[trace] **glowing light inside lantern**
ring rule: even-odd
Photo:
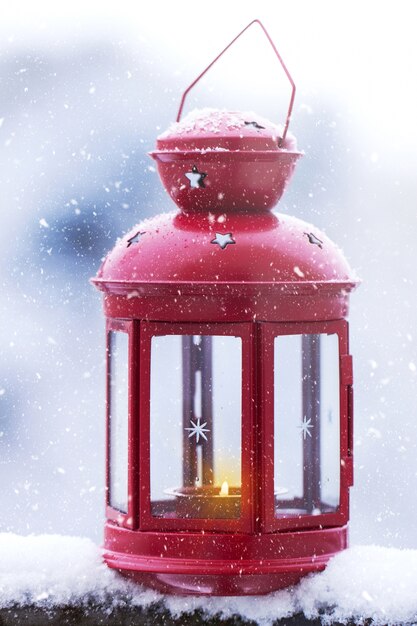
[[[228,496],[229,494],[229,486],[227,481],[224,481],[221,486],[220,492],[219,495],[222,496]]]

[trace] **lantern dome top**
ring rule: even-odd
[[[202,293],[206,287],[221,288],[230,294],[234,287],[240,293],[245,292],[245,288],[288,290],[292,293],[314,293],[323,288],[328,291],[348,293],[356,284],[353,273],[339,248],[323,233],[311,225],[296,218],[272,213],[196,213],[188,215],[180,212],[160,215],[142,222],[120,240],[104,261],[94,282],[99,288],[109,292],[139,295],[167,288],[175,294],[178,289],[182,294],[193,292]]]
[[[295,137],[288,133],[283,139],[283,129],[255,113],[210,109],[194,110],[182,120],[171,125],[157,140],[157,149],[149,154],[156,160],[159,174],[166,191],[183,211],[239,211],[252,210],[265,211],[274,207],[282,195],[293,173],[296,162],[301,155],[297,150]]]

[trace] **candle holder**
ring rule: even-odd
[[[224,519],[239,518],[241,511],[241,487],[228,487],[228,493],[221,493],[222,488],[217,486],[207,485],[209,486],[193,487],[195,486],[175,488],[166,491],[167,494],[175,497],[175,510],[176,516],[180,518]]]

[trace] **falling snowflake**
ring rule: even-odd
[[[196,443],[199,443],[200,436],[207,441],[206,432],[210,432],[210,430],[205,428],[207,422],[200,424],[201,418],[197,416],[196,421],[190,420],[192,427],[187,428],[184,430],[190,431],[189,438],[196,436]]]
[[[298,427],[300,431],[303,435],[303,439],[305,440],[307,435],[311,437],[312,436],[310,430],[311,429],[315,427],[311,424],[311,418],[307,420],[305,416],[302,423],[303,424],[299,427]]]

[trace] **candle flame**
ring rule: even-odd
[[[220,493],[219,495],[222,496],[228,496],[229,494],[229,486],[227,481],[224,481],[221,486]]]

